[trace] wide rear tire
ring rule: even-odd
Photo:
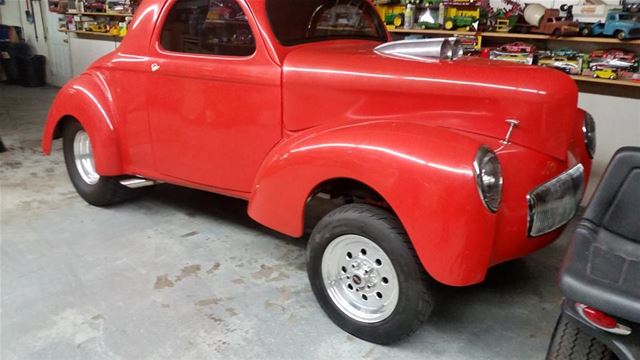
[[[569,320],[567,316],[563,313],[559,317],[548,351],[546,359],[549,360],[613,360],[617,357],[607,347],[598,340],[582,331],[579,327]]]
[[[83,128],[78,122],[71,122],[65,125],[63,132],[63,149],[66,167],[71,181],[78,194],[89,204],[100,207],[107,206],[123,202],[134,198],[142,194],[146,189],[131,189],[119,183],[118,178],[101,176],[96,172],[93,157],[93,148],[88,135]]]
[[[320,305],[333,322],[347,332],[362,339],[379,344],[390,344],[411,335],[427,319],[433,308],[433,280],[428,276],[420,263],[408,237],[398,219],[388,211],[365,204],[349,204],[341,207],[331,212],[320,221],[312,232],[307,248],[307,270],[312,289]]]

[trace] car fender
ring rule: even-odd
[[[323,129],[318,128],[295,135],[281,143],[272,151],[260,169],[249,203],[249,213],[252,218],[266,226],[295,237],[303,236],[305,205],[319,184],[331,179],[346,178],[362,182],[379,193],[399,218],[408,234],[425,269],[438,281],[451,285],[466,285],[482,281],[488,268],[492,249],[496,216],[484,207],[476,186],[473,163],[481,142],[456,131],[415,122],[377,121]]]
[[[83,74],[69,82],[59,91],[47,116],[42,143],[42,149],[45,154],[50,154],[53,139],[61,137],[58,126],[64,119],[73,118],[81,124],[91,139],[96,170],[100,175],[109,176],[122,174],[122,165],[117,130],[117,120],[112,97],[103,76],[100,72],[92,72]]]

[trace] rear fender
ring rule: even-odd
[[[74,119],[81,124],[90,137],[92,144],[96,169],[100,175],[109,176],[119,175],[123,173],[117,130],[117,122],[110,92],[102,75],[98,72],[86,73],[66,84],[57,95],[47,117],[42,142],[42,149],[45,154],[50,154],[53,139],[61,136],[58,126],[64,119]]]
[[[451,285],[466,285],[482,281],[488,268],[493,242],[495,218],[483,205],[478,193],[473,172],[473,161],[480,146],[479,142],[457,132],[418,123],[386,121],[380,121],[326,129],[316,129],[295,135],[277,146],[267,158],[258,175],[249,205],[249,215],[262,224],[292,236],[302,236],[305,205],[315,188],[324,181],[336,178],[346,178],[359,181],[369,186],[380,194],[398,216],[409,236],[425,269],[440,282]]]

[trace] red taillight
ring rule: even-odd
[[[603,328],[609,329],[613,329],[617,327],[617,321],[613,318],[603,312],[588,306],[585,306],[582,310],[583,316],[595,324]]]
[[[576,308],[579,314],[586,320],[594,326],[600,329],[619,335],[628,335],[632,332],[630,328],[617,322],[616,319],[601,311],[596,309],[580,303],[576,303]]]

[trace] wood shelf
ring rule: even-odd
[[[113,35],[109,33],[94,32],[90,31],[72,30],[59,29],[60,32],[69,33],[73,33],[83,35],[99,36],[104,37],[109,37],[119,39],[124,38],[118,35]]]
[[[637,81],[633,80],[612,80],[608,79],[594,78],[589,76],[579,75],[571,75],[572,78],[577,81],[589,82],[605,84],[610,85],[616,85],[636,87],[640,87],[640,80]]]
[[[76,13],[67,13],[64,15],[69,15],[73,16],[76,15],[97,16],[103,16],[122,17],[126,17],[133,16],[133,14],[129,14],[109,13],[89,12],[78,12]]]
[[[505,33],[497,32],[482,32],[460,31],[440,30],[428,29],[424,30],[416,29],[396,29],[388,31],[392,33],[403,34],[443,35],[453,36],[456,35],[480,35],[484,37],[502,38],[525,39],[537,40],[560,41],[599,43],[603,43],[623,45],[640,45],[640,39],[620,41],[616,38],[598,37],[581,37],[577,36],[569,37],[558,37],[540,34]]]

